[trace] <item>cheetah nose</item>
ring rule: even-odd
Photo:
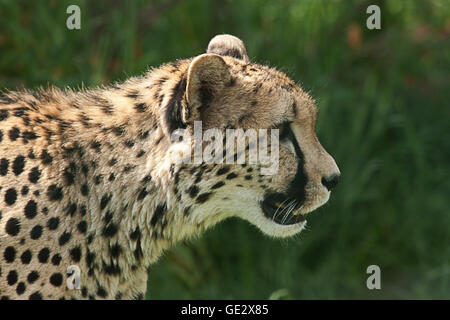
[[[341,175],[339,174],[334,174],[328,177],[323,177],[321,181],[324,186],[330,191],[334,188],[336,187],[340,180]]]

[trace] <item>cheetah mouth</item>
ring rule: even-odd
[[[265,216],[274,222],[281,225],[291,225],[296,224],[302,222],[306,220],[304,214],[297,213],[300,205],[295,199],[291,198],[279,193],[275,193],[269,195],[265,197],[261,204],[262,210]]]

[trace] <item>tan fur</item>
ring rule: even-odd
[[[8,92],[0,102],[0,297],[12,299],[122,299],[141,298],[145,295],[148,269],[171,244],[197,234],[229,216],[239,216],[251,222],[270,235],[280,237],[298,233],[305,224],[278,225],[263,216],[260,205],[267,191],[285,192],[297,172],[298,157],[293,150],[292,141],[281,144],[279,172],[273,176],[259,175],[260,165],[189,165],[173,163],[169,156],[179,148],[193,148],[185,142],[170,142],[172,113],[180,112],[178,121],[190,131],[195,121],[203,120],[203,129],[214,128],[277,128],[281,123],[289,122],[305,158],[304,170],[307,177],[305,202],[294,214],[308,213],[328,200],[329,191],[320,184],[323,177],[339,172],[333,159],[323,150],[314,133],[315,111],[314,101],[284,74],[268,67],[249,63],[243,44],[229,36],[218,36],[206,54],[164,65],[139,77],[109,87],[77,92],[52,88],[38,92]],[[66,289],[66,270],[72,264],[81,268],[81,290]],[[224,55],[230,47],[241,55],[236,58]]]

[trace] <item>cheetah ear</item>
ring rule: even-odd
[[[232,82],[232,78],[228,67],[223,58],[215,54],[203,54],[193,59],[190,65],[187,72],[179,81],[174,88],[171,98],[165,107],[165,111],[162,115],[161,119],[163,131],[169,136],[177,129],[185,129],[189,125],[193,125],[194,121],[201,120],[201,111],[209,105],[222,93],[224,88]]]
[[[224,88],[233,80],[228,66],[220,55],[212,54],[204,54],[195,58],[191,63],[189,67],[187,77],[186,100],[188,105],[185,114],[187,123],[193,123],[193,121],[201,119],[201,112],[211,104],[212,101],[222,93]]]
[[[245,46],[242,40],[234,36],[225,34],[215,36],[210,42],[207,49],[207,53],[213,53],[218,54],[224,56],[228,56],[236,58],[248,63],[249,61]]]

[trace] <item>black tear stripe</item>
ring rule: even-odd
[[[303,204],[306,198],[306,190],[305,190],[307,182],[307,176],[304,170],[304,166],[305,162],[304,155],[300,147],[290,126],[287,126],[286,134],[294,145],[295,152],[298,157],[298,163],[296,175],[290,184],[288,190],[288,194],[292,194],[299,202],[299,204]]]
[[[169,133],[171,133],[177,129],[186,129],[186,123],[184,123],[182,115],[182,100],[184,96],[186,89],[186,84],[187,82],[186,75],[183,75],[181,79],[177,83],[173,89],[171,98],[166,108],[165,115],[165,121],[168,128]]]

